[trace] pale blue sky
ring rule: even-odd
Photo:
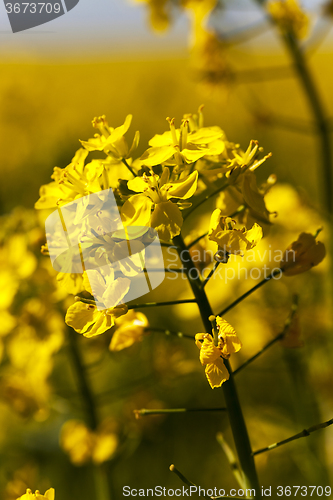
[[[67,14],[39,27],[15,34],[11,32],[5,9],[0,0],[0,60],[11,58],[13,54],[24,57],[48,58],[52,59],[56,54],[60,57],[73,56],[83,58],[102,57],[106,55],[121,56],[126,52],[137,52],[145,48],[149,53],[157,50],[167,52],[172,49],[186,50],[188,35],[188,20],[185,15],[178,16],[171,29],[164,35],[157,36],[148,29],[147,20],[147,13],[143,3],[136,3],[132,0],[80,0],[79,4]],[[224,31],[248,25],[259,20],[263,14],[255,6],[255,2],[247,0],[228,0],[232,6],[227,17],[223,19]],[[320,4],[320,0],[307,0],[302,3],[313,10]]]

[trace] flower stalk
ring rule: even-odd
[[[261,493],[250,442],[245,422],[237,392],[231,368],[228,360],[223,360],[229,372],[231,378],[223,384],[223,389],[226,405],[228,411],[231,428],[241,467],[248,487],[255,489],[257,498],[261,498]],[[208,317],[213,316],[213,312],[205,292],[202,286],[200,278],[195,273],[191,272],[195,266],[190,256],[190,254],[182,239],[181,234],[173,239],[174,244],[177,246],[179,255],[183,265],[186,270],[189,283],[196,299],[200,312],[201,318],[207,332],[211,331],[211,323]]]

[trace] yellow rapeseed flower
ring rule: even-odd
[[[308,34],[310,21],[308,16],[302,9],[298,1],[299,0],[276,0],[268,3],[268,12],[279,26],[282,31],[286,33],[291,33],[299,39],[305,38]]]
[[[105,115],[102,116],[94,119],[92,123],[94,128],[98,129],[101,134],[95,134],[94,138],[88,139],[88,141],[80,141],[81,143],[87,151],[103,151],[108,155],[116,159],[128,158],[137,147],[139,140],[139,132],[136,132],[131,148],[124,137],[129,128],[132,120],[132,115],[127,115],[124,124],[114,129],[108,125]]]
[[[160,177],[151,170],[149,175],[144,173],[142,177],[137,177],[129,181],[127,185],[130,190],[141,194],[131,196],[124,204],[121,210],[121,214],[124,224],[130,226],[150,226],[154,228],[158,231],[160,238],[167,241],[180,233],[183,221],[182,215],[178,205],[181,201],[175,202],[170,200],[186,200],[194,194],[197,186],[198,172],[194,172],[189,175],[174,181],[170,181],[170,172],[168,167],[164,167],[163,173]]]
[[[216,322],[218,330],[218,346],[215,345],[212,335],[207,333],[202,333],[196,334],[195,339],[196,344],[200,351],[200,361],[203,366],[205,366],[205,372],[209,383],[212,388],[219,387],[227,380],[229,379],[229,373],[223,362],[223,358],[228,359],[232,353],[236,353],[241,349],[242,345],[233,327],[225,320],[223,318],[217,317]]]
[[[218,155],[224,150],[224,143],[221,139],[224,135],[223,131],[218,126],[210,127],[203,127],[196,130],[189,130],[189,124],[190,122],[188,118],[184,118],[179,129],[175,128],[174,119],[167,118],[171,130],[161,134],[156,134],[149,142],[150,148],[142,155],[140,159],[144,165],[151,167],[159,164],[174,165],[185,168],[188,165],[207,155]]]
[[[223,217],[220,209],[216,209],[213,213],[211,217],[210,227],[208,235],[209,239],[216,242],[218,245],[218,249],[222,251],[226,254],[234,254],[243,256],[246,250],[254,248],[261,239],[263,235],[261,227],[256,222],[249,231],[244,227],[240,229],[235,228],[236,222],[229,217]]]
[[[16,500],[54,500],[55,498],[55,491],[52,487],[46,491],[44,495],[42,494],[37,490],[36,490],[34,494],[30,489],[27,489],[25,494],[24,494]]]

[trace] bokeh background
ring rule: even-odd
[[[63,318],[66,307],[74,300],[56,286],[54,273],[39,248],[44,241],[43,216],[33,210],[40,186],[48,182],[54,166],[63,167],[69,164],[82,139],[90,138],[92,117],[106,114],[111,126],[120,126],[128,113],[133,114],[132,132],[141,130],[139,153],[143,153],[151,136],[166,130],[165,117],[194,112],[204,102],[205,125],[220,125],[229,139],[246,147],[252,138],[274,155],[260,168],[259,179],[263,181],[274,171],[279,181],[267,197],[268,209],[279,212],[260,249],[283,249],[303,231],[314,232],[323,225],[321,240],[329,244],[329,222],[324,205],[318,138],[307,100],[277,30],[265,21],[265,13],[254,1],[226,1],[211,21],[224,38],[223,56],[228,70],[220,79],[208,83],[191,58],[191,27],[187,13],[176,9],[168,30],[158,34],[151,28],[146,4],[117,0],[81,1],[70,13],[44,26],[12,35],[4,8],[0,6],[1,68],[0,91],[0,113],[1,303],[3,354],[1,367],[1,487],[5,500],[14,500],[28,488],[44,490],[53,486],[58,500],[95,498],[96,468],[89,464],[75,467],[59,446],[59,432],[66,419],[86,417],[70,357],[70,345]],[[133,410],[142,408],[223,407],[223,392],[209,388],[198,359],[198,350],[192,341],[158,333],[151,334],[141,343],[119,353],[109,353],[110,332],[96,339],[84,339],[77,334],[77,341],[86,365],[100,420],[110,418],[119,440],[116,454],[102,466],[115,499],[121,497],[122,487],[179,487],[180,481],[167,470],[172,462],[195,483],[205,487],[235,487],[236,482],[215,436],[222,431],[231,447],[232,441],[227,415],[217,412],[134,418]],[[294,295],[299,293],[299,316],[305,347],[289,350],[277,344],[236,377],[253,448],[258,449],[332,417],[332,341],[330,256],[312,272],[268,284],[227,315],[245,345],[232,364],[236,368],[282,330]],[[333,431],[329,428],[257,457],[259,477],[264,485],[332,485]],[[309,36],[302,42],[328,117],[333,116],[332,86],[333,80],[331,18],[322,16],[323,1],[302,2],[312,21]],[[196,306],[183,305],[144,311],[152,325],[193,335],[201,331]],[[250,279],[225,283],[212,280],[207,289],[216,312],[256,283]],[[174,288],[161,285],[154,293],[154,300],[170,300],[190,297],[189,287],[180,279]],[[185,223],[185,236],[194,228],[205,233],[214,204],[210,202]],[[251,36],[242,36],[247,27]]]

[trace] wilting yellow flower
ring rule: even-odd
[[[286,250],[280,263],[280,268],[284,270],[284,275],[291,276],[307,271],[321,262],[324,258],[326,254],[325,245],[321,242],[317,241],[315,236],[309,233],[301,233],[297,241],[294,241]]]
[[[277,22],[282,31],[287,32],[291,32],[298,38],[304,38],[307,36],[309,29],[309,18],[302,9],[298,1],[299,0],[276,0],[268,3],[268,10],[273,19]]]
[[[211,217],[210,227],[208,235],[209,239],[216,242],[218,244],[218,248],[226,254],[230,254],[243,255],[245,251],[254,248],[263,236],[262,229],[256,222],[250,230],[246,230],[244,226],[242,229],[237,229],[233,226],[237,223],[229,217],[222,217],[222,213],[220,209],[216,209],[213,213]]]
[[[105,115],[94,119],[92,123],[94,128],[97,128],[100,132],[100,134],[95,134],[94,138],[88,139],[88,141],[80,141],[81,143],[87,151],[103,151],[113,158],[117,159],[128,158],[137,147],[139,140],[139,132],[136,132],[131,148],[130,149],[125,138],[125,135],[129,128],[132,120],[132,115],[128,115],[125,120],[124,124],[114,129],[108,125]]]
[[[37,490],[36,490],[34,494],[30,489],[27,489],[25,494],[18,498],[17,500],[54,500],[55,498],[55,491],[52,487],[46,491],[44,495],[42,494]]]
[[[96,306],[92,304],[88,304],[80,302],[76,302],[69,307],[65,319],[66,324],[78,332],[89,338],[103,333],[111,328],[115,323],[115,318],[127,313],[127,307],[125,304],[121,304],[109,309],[101,310],[103,311],[98,310]]]
[[[202,127],[197,130],[189,132],[189,120],[186,118],[182,120],[180,129],[176,129],[174,123],[174,119],[168,118],[170,130],[162,134],[156,134],[149,142],[150,148],[142,155],[140,159],[144,165],[151,167],[160,164],[183,166],[190,164],[207,155],[218,155],[224,150],[224,144],[221,139],[224,135],[220,127]]]
[[[207,333],[202,333],[196,334],[195,339],[196,344],[200,351],[200,362],[205,368],[206,376],[211,387],[220,387],[225,381],[229,379],[229,373],[223,362],[223,358],[228,359],[232,353],[236,353],[241,349],[242,345],[235,331],[229,323],[220,317],[216,317],[216,322],[218,330],[218,345],[215,346],[212,335]]]
[[[217,207],[225,214],[233,214],[239,207],[244,206],[244,210],[237,215],[239,222],[244,224],[247,228],[255,222],[270,224],[269,216],[273,213],[267,210],[264,198],[267,193],[276,182],[276,176],[272,175],[258,188],[255,174],[251,171],[247,170],[238,179],[235,185],[232,185],[220,193],[217,203]]]
[[[110,429],[110,426],[102,424],[97,430],[93,432],[82,422],[78,420],[69,420],[62,426],[60,437],[60,444],[64,451],[69,455],[71,462],[75,465],[80,466],[92,461],[97,464],[102,463],[111,458],[118,446],[118,438],[113,429]]]
[[[147,318],[143,313],[131,310],[125,315],[116,320],[116,324],[117,328],[113,334],[110,345],[110,351],[118,351],[129,347],[136,342],[141,341],[144,334],[149,324]]]
[[[154,228],[158,231],[160,238],[167,241],[180,233],[183,220],[179,206],[171,200],[176,199],[181,206],[181,199],[185,200],[191,197],[196,191],[198,174],[196,171],[189,175],[174,181],[170,181],[170,173],[169,168],[165,167],[160,177],[151,170],[149,175],[144,173],[142,177],[137,177],[127,182],[129,190],[142,194],[132,195],[124,204],[121,210],[122,220],[126,226],[150,226]]]

